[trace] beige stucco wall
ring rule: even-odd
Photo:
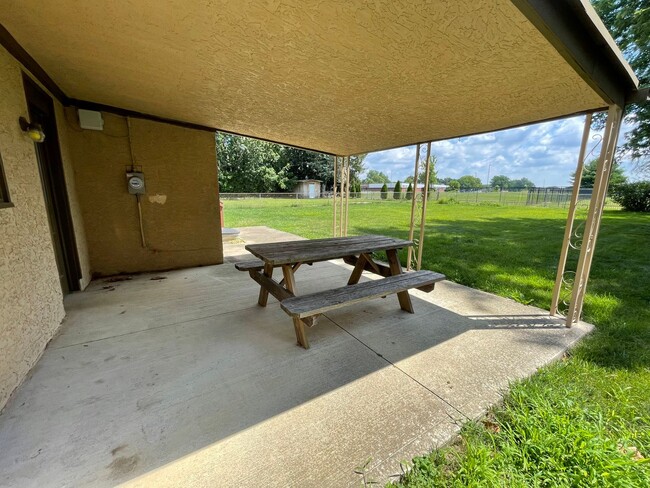
[[[76,112],[53,98],[66,185],[82,274],[79,287],[85,288],[93,273],[105,274],[174,268],[222,262],[221,229],[219,223],[218,190],[214,134],[138,119],[131,119],[131,147],[125,118],[104,113],[107,129],[102,132],[81,130],[78,125]],[[21,116],[28,118],[22,76],[27,70],[4,49],[0,48],[0,149],[13,207],[0,209],[0,409],[4,406],[12,393],[34,365],[62,322],[65,313],[34,144],[20,130],[17,119]],[[126,192],[125,170],[131,163],[131,149],[137,163],[146,174],[147,193],[141,201],[147,248],[141,246],[136,199]]]
[[[67,108],[68,138],[76,179],[76,188],[84,222],[92,272],[96,275],[108,275],[221,263],[223,259],[219,211],[217,169],[214,133],[201,131],[130,117],[130,146],[127,118],[103,112],[104,131],[81,130],[78,125],[75,109]],[[131,163],[131,150],[136,164],[145,174],[146,194],[141,199],[146,248],[142,246],[136,196],[128,194],[125,174]]]
[[[34,146],[32,142],[21,132],[18,123],[19,116],[28,116],[22,81],[21,66],[0,46],[0,147],[13,207],[0,210],[0,408],[5,404],[11,393],[19,384],[35,363],[59,326],[64,316],[63,300],[55,260]]]

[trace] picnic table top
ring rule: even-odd
[[[402,248],[412,246],[414,242],[406,240],[377,235],[364,235],[360,236],[299,240],[283,242],[254,244],[246,245],[244,248],[263,261],[274,266],[286,264],[316,262],[376,251],[382,251]]]

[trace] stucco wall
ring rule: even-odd
[[[27,112],[20,65],[0,46],[0,147],[13,207],[0,210],[0,408],[5,404],[11,393],[19,384],[35,363],[59,326],[64,316],[62,296],[55,260],[34,146],[32,142],[21,132],[18,123],[19,116],[27,116]]]
[[[81,130],[78,125],[75,110],[68,107],[67,121],[69,145],[76,177],[77,191],[84,222],[92,272],[96,275],[106,275],[222,263],[221,228],[219,218],[217,169],[214,134],[136,118],[130,118],[130,146],[127,118],[103,112],[104,131]],[[146,192],[141,201],[146,248],[142,246],[136,196],[128,194],[125,174],[131,163],[131,150],[136,165],[144,172]]]

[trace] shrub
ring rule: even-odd
[[[447,204],[457,204],[459,203],[457,199],[453,197],[449,197],[449,198],[444,197],[437,200],[437,202],[435,203],[444,205]]]
[[[641,212],[650,212],[650,181],[641,181],[639,182],[620,184],[613,187],[612,186],[611,193],[613,200],[620,204],[625,210]]]
[[[411,183],[409,183],[406,193],[406,199],[409,200],[412,198],[413,194],[413,188]]]
[[[381,200],[382,199],[386,200],[388,197],[388,190],[387,185],[385,182],[382,187],[380,192],[381,196]]]
[[[402,194],[401,185],[400,181],[398,180],[395,185],[393,192],[393,197],[395,200],[399,200],[402,198]]]

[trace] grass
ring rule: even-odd
[[[405,487],[460,486],[650,486],[650,215],[608,210],[604,213],[584,309],[584,320],[596,324],[596,330],[563,360],[545,368],[529,379],[514,384],[502,404],[492,409],[484,421],[465,425],[458,442],[411,461],[411,469],[395,484]],[[454,281],[548,310],[567,211],[560,208],[434,205],[429,208],[422,267],[444,273]],[[226,226],[265,225],[312,238],[331,236],[331,201],[242,200],[225,202]],[[350,201],[350,234],[374,233],[406,238],[410,207],[407,202],[388,201],[371,203]]]

